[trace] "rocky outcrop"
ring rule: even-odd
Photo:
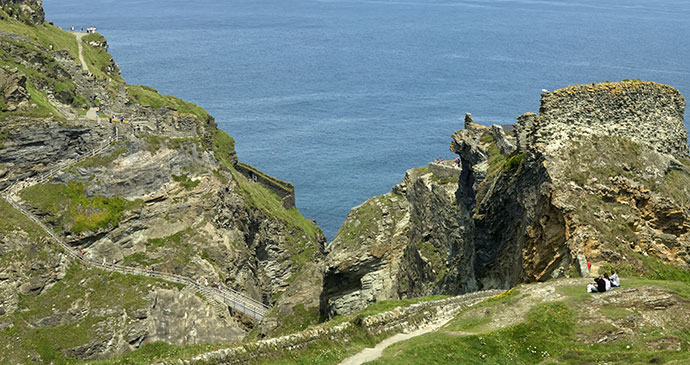
[[[463,205],[457,203],[455,194],[461,169],[448,164],[409,170],[402,183],[393,188],[391,193],[371,199],[349,213],[345,223],[329,247],[329,252],[325,262],[325,271],[322,296],[322,311],[328,315],[343,314],[358,310],[371,303],[388,298],[405,298],[440,293],[457,294],[477,290],[472,270],[474,256],[464,241],[463,234],[464,220],[468,220],[470,214]],[[441,177],[432,171],[442,172]]]
[[[43,24],[45,20],[45,15],[42,3],[42,0],[0,0],[0,8],[11,17],[35,24]]]
[[[30,96],[26,88],[26,76],[18,71],[17,69],[11,69],[8,67],[0,68],[0,91],[2,99],[2,111],[12,112],[20,108],[28,106],[29,102]]]
[[[142,86],[125,86],[114,63],[89,76],[68,50],[58,50],[17,35],[0,33],[0,40],[8,62],[28,71],[25,76],[11,67],[0,68],[3,113],[0,128],[0,190],[17,183],[23,206],[38,216],[76,250],[82,250],[90,258],[190,277],[210,286],[220,283],[277,309],[261,324],[191,292],[140,277],[103,276],[97,272],[74,272],[63,257],[33,235],[36,229],[0,224],[0,294],[0,326],[17,326],[20,307],[18,293],[29,296],[23,306],[49,307],[58,299],[50,288],[71,286],[82,288],[54,305],[70,305],[74,313],[98,313],[98,317],[68,315],[57,309],[55,315],[32,319],[24,335],[33,337],[35,322],[47,327],[70,325],[84,340],[65,344],[57,339],[45,348],[68,357],[83,359],[101,358],[130,351],[150,342],[163,341],[179,345],[239,341],[251,330],[265,337],[280,329],[287,317],[298,317],[303,312],[313,312],[317,321],[321,275],[314,262],[321,258],[324,238],[320,230],[295,209],[292,185],[256,171],[264,180],[252,182],[236,170],[237,159],[232,138],[217,130],[215,120],[199,107]],[[97,48],[103,60],[109,59],[105,39],[88,36],[83,46]],[[8,355],[41,359],[33,344],[12,350]],[[97,302],[93,299],[105,285],[112,287],[119,300]],[[83,117],[87,109],[98,106],[101,115],[93,120]],[[121,282],[128,282],[135,292],[119,294],[115,289]],[[22,216],[10,206],[0,205],[3,218],[8,214]],[[273,197],[277,187],[284,188],[282,199]],[[125,122],[111,122],[107,116],[122,116]],[[54,171],[46,181],[36,181],[48,171]],[[29,100],[38,100],[40,105],[27,105]],[[83,275],[76,283],[72,281],[76,274]],[[0,362],[16,362],[0,356]],[[15,2],[2,4],[15,9]],[[32,30],[41,33],[43,25]],[[117,142],[105,144],[116,136]],[[12,263],[4,261],[17,255]]]
[[[352,312],[373,301],[434,293],[451,293],[485,288],[508,288],[516,284],[572,275],[588,276],[587,262],[591,262],[593,272],[612,265],[641,273],[653,272],[658,262],[690,268],[690,165],[686,132],[683,126],[684,99],[674,88],[650,82],[626,81],[618,83],[579,85],[543,94],[540,115],[527,113],[519,117],[513,132],[498,126],[486,127],[476,124],[468,113],[465,118],[465,128],[454,133],[450,148],[462,160],[457,181],[442,188],[419,169],[409,171],[403,183],[395,188],[392,194],[371,200],[352,211],[332,244],[325,273],[322,311],[330,315]],[[383,209],[380,198],[392,196],[401,219]],[[350,234],[364,223],[367,233]],[[395,227],[395,231],[385,231],[384,227]]]

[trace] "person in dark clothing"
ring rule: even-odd
[[[597,291],[600,293],[602,293],[606,291],[606,281],[603,280],[605,279],[600,276],[602,275],[599,275],[599,277],[593,280],[597,283]]]

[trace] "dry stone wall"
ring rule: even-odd
[[[300,350],[319,340],[343,341],[348,339],[348,331],[354,326],[360,326],[366,331],[372,334],[382,334],[409,331],[413,331],[429,324],[449,319],[464,309],[503,292],[500,290],[491,290],[471,293],[449,298],[415,304],[407,307],[402,307],[357,321],[344,323],[337,326],[329,327],[324,325],[298,333],[259,341],[232,348],[219,350],[200,355],[192,359],[174,363],[195,364],[241,364],[258,362],[264,359],[269,359],[281,352]]]
[[[683,123],[686,101],[677,90],[669,86],[653,82],[633,81],[576,85],[550,92],[542,93],[540,115],[528,113],[520,117],[516,126],[519,147],[523,150],[530,148],[536,148],[548,153],[554,151],[576,137],[592,135],[610,135],[630,138],[634,141],[649,145],[658,151],[682,158],[688,158],[688,136]]]

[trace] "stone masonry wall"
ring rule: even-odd
[[[574,137],[592,135],[610,135],[627,137],[639,143],[648,144],[660,152],[670,154],[680,158],[687,158],[689,153],[688,144],[688,136],[683,123],[686,101],[677,90],[669,86],[653,82],[633,81],[568,86],[556,91],[542,93],[540,116],[529,113],[520,117],[516,126],[519,148],[536,148],[546,152],[555,151]]]
[[[232,348],[219,350],[200,355],[190,360],[173,363],[196,364],[242,364],[258,362],[263,359],[270,359],[280,352],[300,350],[319,340],[329,339],[333,341],[340,341],[347,340],[349,330],[354,326],[360,326],[370,334],[377,334],[413,331],[432,323],[451,318],[464,309],[503,292],[502,290],[490,290],[476,292],[439,300],[420,303],[394,309],[390,311],[364,318],[357,323],[348,322],[335,326],[322,325],[299,333],[259,341]]]

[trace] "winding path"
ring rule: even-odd
[[[382,355],[384,350],[391,345],[437,330],[454,318],[454,315],[445,317],[426,326],[409,333],[399,333],[390,337],[385,339],[372,348],[366,348],[354,355],[340,362],[339,365],[358,365],[378,359]],[[477,302],[482,301],[495,293],[487,291],[488,295]],[[476,303],[473,303],[468,306],[474,305]]]
[[[82,68],[84,71],[89,72],[88,66],[83,55],[83,51],[82,38],[88,33],[78,32],[72,32],[70,33],[74,34],[77,40],[78,49],[79,57],[80,63],[81,61]]]
[[[104,264],[88,260],[78,253],[33,214],[20,205],[21,200],[17,194],[21,190],[47,181],[60,171],[86,159],[94,156],[106,150],[111,144],[124,137],[112,136],[100,146],[76,159],[72,159],[61,162],[50,170],[37,177],[18,182],[6,188],[2,193],[2,197],[17,210],[34,222],[49,235],[51,239],[63,248],[68,257],[88,266],[97,267],[105,270],[128,274],[140,275],[159,278],[168,281],[185,285],[202,294],[207,298],[228,306],[256,320],[261,320],[270,308],[262,303],[257,301],[229,288],[216,289],[200,285],[190,278],[178,275],[114,264]]]

